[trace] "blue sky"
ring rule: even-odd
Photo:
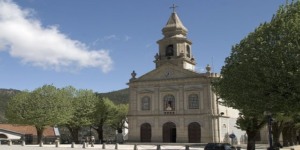
[[[175,4],[179,7],[175,10],[188,31],[187,37],[193,42],[192,52],[197,63],[196,70],[202,73],[207,64],[213,65],[213,71],[219,73],[226,57],[230,55],[232,45],[236,44],[256,28],[259,24],[270,20],[280,5],[285,3],[285,0],[71,0],[0,0],[0,88],[10,88],[22,90],[33,90],[45,84],[52,84],[59,88],[71,85],[78,89],[91,89],[96,92],[107,92],[127,88],[126,84],[131,77],[130,73],[135,70],[138,77],[154,69],[154,56],[158,51],[157,41],[163,37],[161,31],[173,11],[169,7]]]

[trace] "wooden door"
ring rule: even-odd
[[[141,125],[140,134],[141,142],[151,142],[151,125],[149,123],[145,123]]]
[[[176,143],[176,125],[174,123],[170,122],[166,123],[163,126],[163,142],[170,143]]]
[[[189,143],[200,143],[201,141],[201,127],[199,123],[195,122],[191,123],[188,126],[188,133]]]

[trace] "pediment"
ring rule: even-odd
[[[139,77],[134,81],[141,81],[156,80],[160,80],[175,79],[192,78],[200,77],[204,77],[203,75],[193,71],[181,68],[172,64],[166,64],[164,65],[159,67],[145,74],[140,77]]]

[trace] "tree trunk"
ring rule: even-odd
[[[43,132],[45,128],[46,127],[41,127],[35,126],[37,131],[37,144],[41,143],[41,142],[43,139]]]
[[[294,138],[293,140],[294,134],[294,123],[290,122],[286,122],[288,123],[285,123],[284,128],[282,133],[283,137],[283,146],[293,146],[294,144]]]
[[[292,131],[293,133],[293,128],[291,124],[289,124],[288,135],[287,133],[288,137],[288,142],[289,146],[293,146],[294,145],[293,136]]]
[[[286,147],[288,146],[288,127],[285,126],[283,129],[282,134],[283,142],[283,146]]]
[[[247,150],[255,150],[256,137],[257,131],[249,131],[247,130],[246,132],[248,137],[247,148]]]
[[[100,141],[100,144],[103,144],[103,125],[99,124],[97,128],[93,128],[97,131],[98,135],[98,137]]]
[[[81,127],[66,127],[68,128],[70,133],[71,133],[72,138],[72,142],[76,142],[74,143],[79,144],[80,143],[78,137],[79,133],[78,135],[80,128]]]
[[[293,145],[297,145],[297,139],[296,130],[294,126],[292,129],[292,134],[291,132],[292,135]]]
[[[103,135],[104,133],[103,128],[105,120],[105,119],[102,118],[98,124],[96,125],[97,126],[92,128],[96,130],[98,134],[98,138],[100,142],[100,144],[103,144]]]
[[[273,146],[275,147],[279,147],[281,148],[282,146],[280,142],[280,135],[282,132],[282,127],[281,122],[273,122],[272,124],[272,128],[273,142]]]
[[[296,138],[297,140],[297,144],[300,144],[300,130],[296,131],[299,132],[295,134],[297,134]]]

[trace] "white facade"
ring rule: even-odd
[[[241,131],[241,130],[236,128],[236,120],[239,116],[239,111],[235,109],[230,108],[220,105],[219,106],[219,113],[220,115],[219,120],[220,138],[220,142],[230,143],[239,144],[247,143],[246,135],[245,131]],[[234,134],[236,137],[237,138],[232,141],[229,137],[230,134]]]

